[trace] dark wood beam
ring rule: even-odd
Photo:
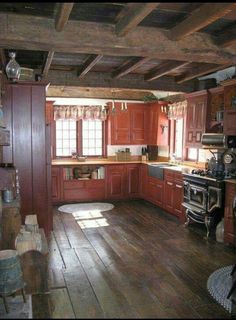
[[[0,57],[1,65],[2,69],[4,69],[6,65],[6,57],[4,51],[4,49],[0,49]]]
[[[59,3],[58,2],[57,7],[58,5],[55,20],[55,27],[58,32],[62,31],[67,23],[69,19],[69,17],[74,5],[74,3]]]
[[[175,77],[176,83],[181,84],[185,82],[201,76],[208,75],[206,74],[212,73],[217,71],[222,70],[230,66],[230,64],[223,65],[221,66],[214,64],[207,64],[209,65],[204,64],[192,69],[184,74],[184,75],[176,77],[176,79]]]
[[[163,63],[145,75],[144,79],[147,81],[153,81],[153,80],[161,77],[179,68],[187,65],[191,63],[191,62],[173,61],[169,61]]]
[[[48,72],[50,68],[53,58],[54,54],[54,51],[49,51],[45,60],[45,62],[42,69],[42,77],[45,77],[43,78],[47,77]]]
[[[235,8],[235,3],[207,3],[202,5],[198,8],[192,12],[192,14],[183,21],[178,24],[170,30],[170,38],[173,40],[179,40],[201,29],[227,14],[233,9]]]
[[[135,58],[133,59],[124,65],[120,68],[119,68],[113,72],[112,77],[113,75],[113,78],[117,79],[133,71],[143,64],[150,60],[150,58]]]
[[[73,86],[82,87],[105,88],[132,89],[135,90],[159,90],[163,91],[186,92],[190,92],[194,90],[194,83],[190,82],[186,84],[177,84],[173,78],[169,77],[163,77],[160,79],[155,80],[151,82],[144,81],[144,76],[139,74],[129,74],[121,79],[113,79],[111,73],[93,72],[89,72],[86,77],[79,78],[76,71],[68,72],[70,71],[65,72],[60,70],[52,70],[50,69],[47,77],[47,81],[52,85],[57,86]],[[34,71],[37,73],[37,70]]]
[[[98,62],[102,59],[103,55],[90,55],[88,59],[86,60],[84,64],[78,71],[77,75],[80,79],[81,78],[87,74],[95,65]]]
[[[236,27],[234,24],[232,27],[228,28],[223,32],[218,35],[216,39],[216,43],[217,45],[222,47],[225,48],[230,46],[236,44]]]
[[[127,12],[117,23],[115,29],[116,34],[119,36],[124,36],[128,34],[131,31],[152,11],[160,4],[158,3],[138,3],[133,6],[126,8]]]
[[[168,38],[168,32],[162,29],[143,27],[139,26],[125,37],[119,37],[115,35],[114,29],[114,25],[101,23],[77,21],[69,21],[65,30],[61,33],[57,32],[54,27],[54,20],[42,17],[34,17],[26,15],[22,15],[0,13],[0,48],[48,51],[78,53],[95,54],[99,54],[114,56],[126,56],[147,57],[153,59],[200,62],[207,63],[225,64],[227,63],[236,64],[236,48],[232,46],[226,50],[216,45],[209,34],[195,33],[179,42],[173,41]],[[32,24],[33,28],[29,28]]]

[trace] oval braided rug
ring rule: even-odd
[[[77,213],[84,212],[99,211],[99,212],[112,210],[114,207],[114,205],[109,203],[97,203],[99,202],[94,203],[90,202],[92,203],[85,203],[69,204],[61,206],[58,209],[59,211],[67,213]]]
[[[230,299],[227,299],[227,296],[231,288],[232,284],[232,279],[231,274],[230,276],[233,266],[234,265],[230,265],[216,270],[209,276],[207,283],[207,288],[212,297],[227,310],[227,311],[231,313],[232,309],[232,303]]]

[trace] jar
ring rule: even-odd
[[[3,193],[3,201],[9,203],[13,201],[14,199],[14,194],[12,190],[4,190]]]

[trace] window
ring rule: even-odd
[[[174,152],[176,156],[178,159],[182,158],[183,150],[183,118],[175,120],[175,137]]]
[[[55,149],[55,157],[71,157],[73,152],[77,152],[81,156],[104,156],[104,121],[98,120],[82,120],[78,121],[72,120],[55,120],[56,125],[55,140],[56,144]]]
[[[56,156],[71,156],[72,152],[76,152],[76,121],[70,120],[57,120],[56,123]]]

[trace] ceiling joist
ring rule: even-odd
[[[175,40],[179,40],[201,29],[227,14],[233,9],[235,8],[235,3],[207,3],[202,5],[194,11],[190,16],[170,30],[170,39]]]
[[[227,63],[236,64],[236,48],[232,47],[230,50],[225,50],[215,44],[210,35],[199,33],[195,33],[186,38],[178,42],[168,39],[168,32],[162,29],[142,27],[139,26],[125,37],[119,37],[114,34],[114,25],[100,23],[79,21],[69,21],[66,28],[62,33],[58,33],[54,27],[54,23],[52,19],[32,16],[0,13],[0,47],[5,48],[11,48],[27,50],[34,50],[49,51],[53,49],[56,52],[61,52],[80,53],[117,56],[131,56],[146,57],[154,59],[201,62],[208,63],[225,64]],[[33,24],[34,28],[28,26]],[[158,43],[162,45],[153,45]]]
[[[228,47],[236,43],[236,27],[235,25],[230,28],[226,28],[228,29],[226,30],[217,37],[216,43],[220,46],[224,48]]]
[[[42,72],[42,77],[45,77],[43,78],[47,77],[48,73],[49,70],[53,59],[54,53],[54,51],[50,50],[52,51],[49,51],[45,60],[44,67],[43,65]]]
[[[81,78],[87,74],[95,65],[98,62],[102,59],[103,55],[90,55],[88,59],[87,59],[82,67],[78,70],[77,75],[80,79]]]
[[[127,7],[129,8],[124,8],[127,12],[117,23],[115,29],[117,35],[120,36],[124,36],[128,34],[131,31],[148,15],[160,4],[158,3],[137,3],[132,6]]]
[[[156,68],[147,73],[144,78],[147,81],[152,81],[165,75],[179,68],[187,65],[191,63],[192,62],[174,61],[169,61],[163,63]]]
[[[69,17],[74,5],[74,3],[58,3],[57,6],[58,4],[55,20],[55,27],[58,32],[62,31],[66,25],[69,19]]]
[[[150,60],[149,58],[134,58],[123,66],[124,67],[119,68],[113,72],[113,78],[117,79],[133,71],[143,64]]]
[[[176,82],[176,83],[181,84],[192,79],[209,74],[217,71],[222,70],[230,66],[230,64],[223,65],[221,66],[214,64],[210,64],[206,65],[201,65],[197,67],[192,69],[184,74],[175,78]]]

